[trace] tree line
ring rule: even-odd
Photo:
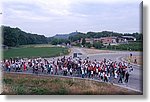
[[[94,32],[80,33],[76,34],[78,35],[70,36],[69,39],[72,43],[73,42],[79,40],[81,40],[81,38],[95,38],[108,37],[112,37],[112,36],[116,37],[127,36],[131,36],[135,37],[137,41],[143,41],[143,34],[139,33],[135,32],[137,33],[120,33],[107,31],[104,31],[100,32]]]
[[[18,28],[12,28],[8,26],[2,26],[2,29],[3,33],[2,31],[3,40],[3,44],[11,47],[22,45],[33,44],[44,44],[48,43],[47,38],[43,35],[39,35],[35,34],[27,33]]]
[[[27,33],[18,28],[12,28],[8,26],[1,26],[2,28],[3,34],[2,32],[3,38],[3,44],[11,47],[22,45],[35,44],[45,44],[49,43],[54,45],[61,44],[69,44],[67,43],[71,44],[71,42],[80,41],[82,38],[83,40],[82,45],[85,45],[85,47],[89,47],[89,48],[93,46],[93,47],[97,48],[101,48],[102,46],[103,45],[99,42],[96,43],[96,41],[92,46],[90,43],[86,43],[85,40],[85,38],[93,38],[108,37],[113,36],[117,37],[124,36],[132,36],[136,38],[138,40],[136,41],[142,42],[143,40],[143,34],[139,33],[131,33],[133,34],[127,33],[123,34],[123,33],[112,32],[108,31],[96,32],[91,32],[83,33],[79,32],[76,34],[70,36],[66,39],[63,39],[51,37],[46,37],[43,35],[39,35],[35,34]]]
[[[48,38],[50,40],[48,40],[51,44],[55,45],[60,44],[65,44],[69,43],[70,44],[72,42],[78,42],[78,43],[74,43],[76,44],[72,46],[79,46],[83,45],[85,47],[89,47],[87,48],[93,47],[98,48],[98,49],[102,47],[103,46],[101,42],[94,42],[92,46],[91,44],[86,42],[85,39],[86,38],[95,38],[108,37],[112,37],[112,36],[116,37],[127,36],[131,36],[135,37],[137,41],[142,43],[143,39],[143,34],[139,33],[135,32],[137,33],[120,33],[107,31],[104,31],[100,32],[90,32],[84,33],[78,32],[78,34],[69,36],[67,39],[56,38],[52,37]],[[83,39],[82,42],[79,43],[79,41],[81,41],[81,39]]]

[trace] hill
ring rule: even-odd
[[[78,34],[80,32],[75,31],[77,32],[73,32],[68,34],[57,34],[54,36],[53,37],[53,38],[62,39],[67,39],[71,36],[74,36]]]
[[[12,47],[20,45],[35,44],[44,44],[48,43],[47,39],[44,35],[40,35],[36,34],[27,33],[18,28],[12,28],[8,26],[2,26],[3,34],[2,32],[3,38],[3,44],[8,46]]]

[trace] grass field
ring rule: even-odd
[[[69,78],[63,78],[43,76],[30,75],[22,74],[18,74],[4,73],[3,82],[3,93],[1,94],[14,94],[12,95],[20,94],[18,95],[25,94],[30,94],[43,95],[45,94],[49,95],[54,94],[58,95],[77,94],[81,95],[84,94],[91,95],[95,94],[100,95],[138,95],[142,93],[137,92],[127,89],[112,85],[107,83],[91,81],[92,80],[79,79],[73,78],[75,79]]]
[[[4,51],[4,58],[6,59],[12,57],[12,58],[19,57],[24,58],[39,57],[53,57],[67,54],[69,53],[67,48],[59,47],[18,47],[20,48],[15,48],[9,49]]]
[[[21,45],[18,47],[25,47],[23,48],[32,47],[55,47],[55,45],[47,44],[30,44],[28,45]]]

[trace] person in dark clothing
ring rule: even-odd
[[[125,72],[123,68],[122,75],[123,80],[125,76]]]
[[[35,66],[32,67],[33,71],[32,73],[35,73]]]
[[[130,53],[130,57],[132,57],[132,53]]]
[[[123,75],[120,73],[119,74],[119,78],[118,83],[121,83],[119,82],[123,83],[122,78]]]
[[[36,65],[34,71],[35,69],[35,74],[38,74],[38,65]]]
[[[44,71],[44,65],[45,64],[41,63],[42,74]]]
[[[46,65],[47,69],[47,74],[51,74],[52,65],[49,63]]]
[[[67,76],[67,70],[64,70],[64,74],[62,75]]]
[[[108,82],[107,76],[105,72],[104,77],[104,82]]]
[[[119,82],[123,83],[122,78],[123,80],[123,69],[121,68],[120,67],[118,71],[119,73],[119,77],[118,84]]]
[[[129,77],[129,73],[127,71],[125,74],[125,82],[128,83]]]
[[[58,75],[58,70],[57,65],[54,64],[55,71],[55,75]]]
[[[137,59],[135,57],[134,62],[136,65],[137,63]]]

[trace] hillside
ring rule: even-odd
[[[76,31],[77,32],[73,32],[68,34],[57,34],[54,36],[53,37],[53,38],[62,39],[67,39],[71,36],[74,36],[80,33]]]
[[[2,26],[3,34],[2,33],[3,37],[3,44],[8,46],[12,47],[20,45],[35,44],[45,44],[47,43],[47,39],[44,35],[40,35],[36,34],[27,33],[18,28],[12,28],[8,26]]]

